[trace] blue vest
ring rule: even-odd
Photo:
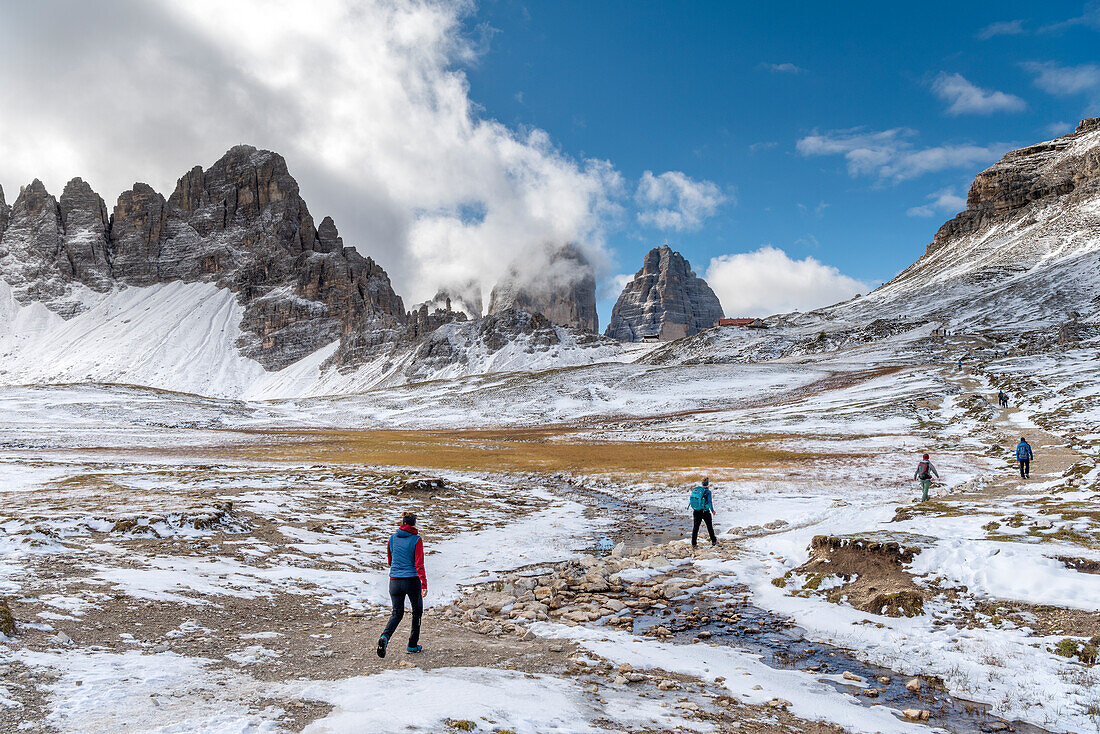
[[[418,577],[415,559],[415,552],[417,544],[421,542],[421,537],[417,534],[411,533],[400,528],[390,536],[389,547],[391,558],[390,577],[395,578],[409,578]]]

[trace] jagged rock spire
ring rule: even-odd
[[[610,324],[604,334],[621,341],[640,341],[647,337],[655,337],[665,341],[691,335],[715,325],[723,313],[719,300],[707,283],[693,272],[688,261],[666,244],[648,252],[640,269],[618,298],[612,312]]]

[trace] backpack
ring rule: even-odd
[[[704,495],[707,489],[702,486],[697,486],[691,491],[690,503],[689,503],[692,510],[701,511],[705,509],[705,504]]]
[[[922,460],[918,465],[918,475],[921,480],[926,480],[931,479],[930,462]]]

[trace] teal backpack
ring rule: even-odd
[[[705,509],[705,505],[704,494],[707,488],[701,486],[697,486],[691,491],[690,504],[691,509],[698,511],[701,511]]]

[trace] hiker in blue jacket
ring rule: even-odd
[[[697,547],[697,539],[701,523],[705,521],[710,538],[713,546],[717,546],[718,542],[713,527],[713,517],[714,509],[712,492],[709,486],[709,478],[704,478],[701,485],[693,488],[689,505],[693,511],[692,547]]]
[[[1030,462],[1033,457],[1033,452],[1031,446],[1022,436],[1016,448],[1016,457],[1019,463],[1020,476],[1023,478],[1029,478],[1030,472]]]
[[[392,612],[384,631],[377,644],[378,657],[385,657],[389,640],[404,617],[405,598],[408,597],[412,611],[412,622],[407,653],[413,654],[422,652],[419,638],[423,606],[423,596],[428,591],[424,562],[423,543],[416,527],[417,517],[414,513],[405,512],[399,529],[390,536],[387,548],[387,557],[390,568],[389,593],[391,598]]]

